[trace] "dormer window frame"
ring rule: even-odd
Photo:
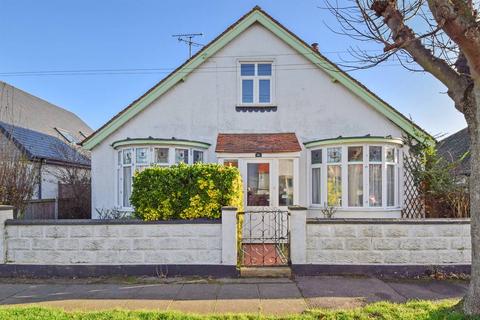
[[[253,58],[251,59],[237,59],[237,85],[238,99],[237,105],[244,107],[268,107],[275,106],[275,63],[274,59],[264,59],[266,58],[258,59]],[[261,102],[260,93],[262,82],[266,80],[269,80],[269,102]],[[252,81],[252,101],[244,101],[244,81]],[[262,74],[259,65],[271,65],[270,71],[269,75]],[[253,73],[247,74],[244,71],[242,74],[242,65],[253,65]]]

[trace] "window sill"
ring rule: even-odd
[[[276,112],[277,110],[277,106],[269,105],[240,105],[236,106],[236,111],[239,112]]]

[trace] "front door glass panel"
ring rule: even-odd
[[[247,206],[270,206],[270,163],[247,163]]]

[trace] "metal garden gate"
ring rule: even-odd
[[[289,265],[290,261],[290,242],[289,219],[289,212],[283,210],[266,208],[268,209],[255,210],[239,213],[239,224],[241,227],[241,242],[239,248],[239,261],[240,265],[245,267],[254,266],[280,266]]]

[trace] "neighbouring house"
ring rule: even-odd
[[[92,133],[92,129],[75,114],[3,82],[0,82],[0,138],[3,142],[7,141],[11,142],[15,149],[25,155],[39,171],[38,180],[32,200],[32,203],[38,200],[47,200],[52,203],[46,205],[50,212],[55,207],[54,200],[59,198],[59,177],[63,169],[72,167],[79,168],[83,171],[90,171],[90,161],[88,153],[81,150],[79,144],[85,137]],[[42,217],[51,216],[51,212],[42,214]],[[43,204],[39,204],[43,211],[47,207]],[[32,217],[36,217],[36,213],[32,211]]]
[[[468,153],[470,149],[470,138],[468,132],[468,128],[464,128],[440,141],[437,146],[439,154],[443,156],[446,160],[450,162],[457,161],[463,157],[463,158],[459,164],[455,169],[455,174],[461,177],[468,178],[470,175],[470,157]]]
[[[405,150],[401,139],[405,135],[416,136],[421,129],[359,82],[341,70],[319,52],[317,46],[310,46],[258,7],[255,7],[178,68],[87,138],[83,144],[92,154],[92,215],[96,215],[96,209],[109,208],[132,209],[130,201],[132,178],[136,171],[152,166],[168,166],[178,163],[212,162],[238,167],[243,179],[245,208],[301,206],[308,207],[308,217],[321,217],[324,207],[337,207],[336,217],[396,218],[401,217],[404,198],[403,154]]]

